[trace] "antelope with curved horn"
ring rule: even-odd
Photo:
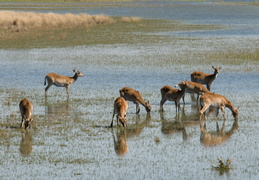
[[[150,101],[146,102],[144,101],[140,92],[128,87],[123,87],[123,88],[119,90],[120,94],[120,96],[124,98],[124,99],[128,101],[132,101],[135,105],[136,103],[136,114],[138,114],[140,110],[139,104],[143,105],[146,109],[146,110],[148,114],[151,110],[151,106],[149,102]]]
[[[222,67],[217,67],[219,68],[212,66],[213,70],[214,68],[214,73],[212,74],[207,74],[202,72],[196,71],[194,71],[191,75],[191,81],[203,84],[206,84],[207,89],[210,91],[211,87],[211,85],[216,78],[217,78],[219,71]]]
[[[186,92],[189,93],[193,93],[197,94],[197,104],[198,102],[199,96],[204,93],[208,93],[210,91],[200,83],[192,82],[193,81],[189,81],[185,80],[187,81],[183,81],[176,85],[175,86],[175,87],[180,86],[181,89],[185,88],[183,87],[186,86]],[[182,97],[183,99],[184,105],[185,103],[185,101],[184,96]]]
[[[181,86],[181,91],[180,89],[176,89],[172,88],[171,87],[167,85],[163,87],[160,89],[162,98],[160,102],[160,111],[164,111],[163,109],[163,105],[167,100],[170,101],[174,101],[175,103],[176,109],[176,113],[180,111],[180,99],[184,96],[186,89],[186,85],[187,85],[184,81]]]
[[[69,91],[71,84],[72,84],[76,81],[78,77],[82,77],[85,75],[79,71],[73,70],[74,73],[75,71],[75,75],[72,77],[64,76],[54,73],[50,73],[45,76],[44,86],[45,85],[47,80],[48,84],[46,88],[45,89],[45,96],[47,96],[47,92],[51,85],[54,85],[58,87],[66,87],[66,90],[68,98],[69,98]]]
[[[202,117],[202,116],[206,110],[210,107],[213,107],[217,109],[217,114],[216,116],[218,116],[219,110],[220,108],[225,121],[226,120],[225,113],[225,109],[226,107],[230,109],[234,118],[237,119],[238,117],[238,112],[239,108],[235,109],[233,105],[228,99],[221,95],[213,93],[204,93],[200,98],[200,103],[201,107],[200,114],[200,121]],[[206,119],[206,116],[205,117]]]
[[[28,124],[33,120],[32,117],[33,107],[32,103],[27,99],[25,98],[21,100],[19,104],[20,111],[22,118],[21,124],[20,127],[23,127],[24,125],[25,129],[31,126]]]
[[[112,121],[110,126],[112,127],[113,125],[113,121],[115,114],[117,114],[116,119],[117,117],[117,124],[118,126],[118,122],[119,120],[124,127],[128,126],[127,125],[126,118],[126,113],[128,108],[128,104],[126,100],[124,98],[120,97],[116,98],[116,99],[114,103],[114,108],[113,112]]]

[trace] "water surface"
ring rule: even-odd
[[[248,61],[244,59],[207,59],[207,55],[221,52],[225,49],[231,49],[235,52],[242,50],[258,50],[258,30],[255,34],[253,30],[258,28],[258,23],[254,23],[258,15],[258,6],[252,6],[228,5],[216,3],[170,2],[144,2],[140,7],[138,2],[135,6],[99,7],[71,10],[74,13],[85,12],[118,16],[139,16],[143,18],[174,19],[190,23],[220,24],[227,27],[224,32],[207,31],[203,33],[198,32],[199,39],[196,32],[180,32],[171,36],[180,36],[175,42],[161,42],[146,44],[124,44],[18,50],[0,50],[1,56],[0,78],[1,104],[1,119],[0,124],[1,142],[0,179],[69,179],[172,179],[176,178],[185,179],[258,179],[258,95],[258,61]],[[226,109],[227,117],[225,129],[227,135],[212,146],[207,145],[201,137],[203,124],[199,123],[196,103],[191,100],[190,96],[186,95],[187,104],[177,116],[173,102],[168,102],[164,105],[165,113],[159,113],[160,93],[160,88],[165,85],[172,86],[184,80],[190,80],[190,74],[196,70],[213,73],[212,65],[217,66],[224,66],[212,87],[212,91],[227,97],[236,107],[240,106],[240,113],[238,121],[234,121],[230,111]],[[131,87],[141,92],[145,101],[150,100],[152,107],[152,111],[149,117],[142,106],[139,116],[135,114],[135,105],[130,102],[127,117],[129,126],[125,129],[118,127],[108,128],[111,122],[114,99],[119,96],[118,90],[125,86]],[[43,80],[46,74],[50,72],[71,76],[73,67],[85,73],[85,77],[79,78],[71,87],[70,100],[66,98],[65,88],[51,87],[48,92],[48,98],[45,100]],[[21,119],[19,114],[18,103],[24,96],[34,103],[34,121],[29,131],[23,131],[18,128]],[[222,174],[210,168],[219,156],[224,160],[232,159],[234,168],[227,174]],[[219,135],[215,118],[212,113],[206,124],[206,128],[209,133]],[[220,113],[218,120],[218,126],[221,130],[223,126],[223,119]],[[249,25],[248,31],[242,32]]]

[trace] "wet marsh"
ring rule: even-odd
[[[258,34],[233,34],[228,36],[216,33],[229,28],[224,25],[228,19],[224,19],[216,25],[214,23],[202,25],[198,21],[198,25],[188,26],[197,20],[174,18],[170,21],[189,29],[179,28],[176,32],[171,25],[165,27],[160,25],[168,21],[165,8],[165,15],[161,15],[161,20],[154,19],[146,20],[148,15],[133,11],[131,16],[140,17],[143,21],[135,23],[121,23],[91,28],[94,37],[91,43],[81,43],[73,42],[73,38],[62,41],[56,41],[57,45],[53,44],[37,45],[30,43],[24,47],[19,45],[7,48],[1,43],[1,69],[0,90],[1,102],[0,115],[0,179],[84,179],[206,179],[258,179],[258,107],[259,103],[258,84]],[[206,123],[207,135],[204,130],[204,122],[200,123],[198,119],[198,107],[189,94],[186,95],[186,105],[181,104],[182,110],[179,114],[175,114],[174,102],[166,102],[164,106],[165,113],[159,113],[159,104],[161,99],[160,88],[166,85],[172,86],[184,80],[190,80],[190,74],[196,70],[213,74],[212,66],[223,66],[216,80],[212,85],[212,91],[227,97],[236,107],[240,106],[239,119],[234,121],[231,112],[226,108],[227,121],[224,125],[221,113],[217,119],[212,112]],[[119,127],[114,123],[114,128],[110,128],[114,101],[119,95],[119,89],[128,86],[140,91],[144,99],[150,101],[152,108],[151,115],[147,115],[144,107],[140,105],[140,115],[135,115],[135,105],[130,102],[127,115],[128,125],[126,129]],[[67,100],[65,88],[50,87],[47,99],[44,95],[44,78],[47,73],[52,72],[73,77],[73,67],[86,75],[79,79],[71,86],[70,99]],[[27,131],[19,129],[21,119],[18,105],[21,99],[26,97],[34,104],[34,118],[31,128]],[[224,160],[231,159],[233,168],[227,173],[222,174],[212,169],[212,160],[216,160],[219,156]],[[111,15],[108,7],[102,6],[90,8],[111,16],[126,16],[124,12],[130,7],[118,7]],[[216,5],[182,2],[185,7],[191,8],[203,5],[204,9],[219,6],[226,8],[225,4]],[[151,16],[161,11],[160,7],[147,3],[154,12]],[[217,139],[212,146],[206,144],[209,140],[205,138],[210,135]],[[251,28],[258,28],[251,18],[244,16],[250,21]],[[102,40],[98,41],[98,34],[106,38],[106,43]],[[178,4],[171,3],[173,10],[177,11]],[[107,34],[113,34],[112,40],[108,41]],[[215,12],[221,13],[220,9],[214,8]],[[205,34],[195,34],[200,30]],[[147,9],[142,4],[143,12]],[[233,5],[226,5],[231,9]],[[237,31],[243,32],[235,26]],[[167,5],[161,4],[162,8]],[[144,28],[139,25],[145,24]],[[212,29],[206,27],[217,27]],[[71,31],[71,36],[75,36]]]

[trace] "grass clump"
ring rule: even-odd
[[[219,174],[224,174],[225,172],[229,172],[230,168],[231,170],[232,168],[230,165],[232,161],[233,160],[227,159],[227,160],[224,164],[223,160],[220,158],[218,158],[218,163],[217,163],[213,161],[212,162],[218,165],[216,166],[212,166],[212,169],[217,170],[221,173]]]
[[[68,13],[64,14],[50,13],[45,13],[25,12],[5,11],[1,11],[0,14],[0,27],[4,29],[8,29],[14,31],[26,30],[36,28],[56,27],[61,28],[65,27],[70,28],[80,27],[83,26],[87,27],[94,26],[100,24],[110,24],[115,23],[114,19],[110,17],[102,15],[98,15],[78,14],[74,14]]]

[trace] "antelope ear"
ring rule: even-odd
[[[214,68],[216,67],[212,66],[213,69],[216,69]]]
[[[32,118],[28,121],[33,121],[33,118]]]
[[[74,67],[73,72],[76,72],[75,68]]]
[[[235,110],[239,111],[240,107],[239,107]]]
[[[121,90],[119,90],[120,96],[124,96],[124,92]]]
[[[148,101],[147,100],[146,105],[150,105],[150,102]]]

